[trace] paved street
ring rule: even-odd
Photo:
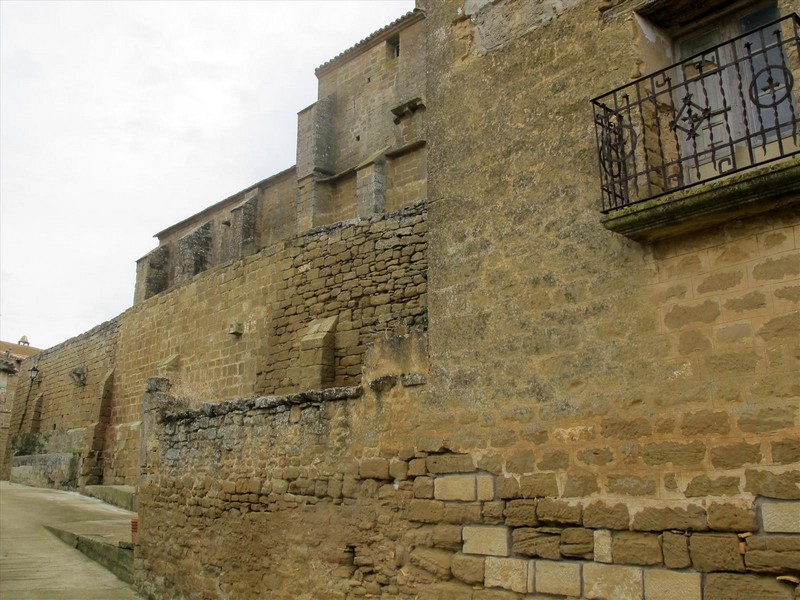
[[[77,600],[115,600],[140,599],[130,586],[96,563],[58,539],[43,527],[49,525],[81,533],[115,538],[129,528],[131,513],[75,493],[27,487],[0,481],[0,598],[7,600],[42,599]]]

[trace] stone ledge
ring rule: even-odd
[[[793,157],[750,169],[694,186],[611,212],[601,219],[602,224],[608,229],[639,242],[646,243],[676,236],[706,228],[734,219],[752,216],[776,209],[800,203],[800,157]]]

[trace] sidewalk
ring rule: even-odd
[[[91,541],[101,542],[111,547],[118,547],[120,542],[130,542],[130,520],[135,514],[76,493],[29,487],[0,481],[0,598],[16,599],[105,600],[141,600],[130,586],[74,548],[60,540],[44,527],[56,529],[62,539],[82,538]]]

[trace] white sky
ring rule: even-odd
[[[0,7],[0,338],[13,343],[26,334],[32,345],[46,349],[119,314],[132,304],[136,261],[156,245],[153,234],[295,163],[296,113],[316,100],[316,67],[413,8],[413,0],[210,2],[1,2]]]

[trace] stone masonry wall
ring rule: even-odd
[[[619,600],[793,599],[800,562],[800,548],[795,505],[783,499],[795,488],[757,460],[744,469],[724,468],[716,486],[743,478],[751,493],[703,490],[679,503],[635,488],[641,483],[624,472],[596,480],[605,460],[618,461],[601,440],[581,442],[574,430],[555,429],[540,435],[536,451],[523,450],[522,440],[490,440],[494,427],[484,422],[485,434],[466,447],[452,426],[452,417],[426,383],[424,337],[380,339],[366,360],[363,386],[216,403],[190,411],[163,391],[145,395],[145,454],[140,490],[140,537],[136,551],[138,586],[152,597],[347,599],[366,596],[430,599],[515,600],[544,597]],[[566,442],[564,452],[553,451],[559,439]]]
[[[111,392],[116,355],[119,317],[98,326],[83,334],[40,353],[22,363],[21,370],[26,376],[17,378],[9,438],[4,454],[4,477],[32,483],[72,487],[77,486],[79,478],[89,481],[97,476],[97,470],[102,468],[101,459],[102,441],[108,421],[107,402],[103,401]],[[52,455],[52,461],[39,457],[36,468],[22,469],[15,473],[15,462],[31,462],[22,456]],[[77,460],[71,474],[66,473],[62,467],[65,462],[69,463],[74,454]],[[35,381],[31,381],[27,373],[34,363],[40,372]]]

